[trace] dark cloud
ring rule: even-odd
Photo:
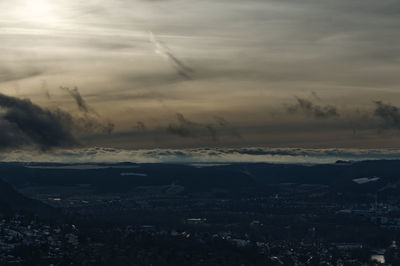
[[[73,120],[70,114],[60,110],[52,111],[42,108],[34,104],[29,100],[24,100],[0,94],[0,107],[3,111],[0,117],[0,123],[2,127],[2,131],[1,135],[2,139],[0,148],[19,146],[23,144],[30,144],[39,146],[42,149],[48,149],[54,147],[59,147],[76,146],[78,142],[72,133]]]
[[[65,91],[69,93],[69,94],[75,101],[79,109],[80,110],[86,113],[90,112],[89,111],[89,108],[85,101],[81,95],[77,87],[76,87],[73,89],[71,89],[67,87],[63,87],[61,86],[60,88]]]
[[[106,123],[87,117],[74,117],[69,113],[59,109],[50,110],[39,106],[33,103],[28,99],[21,99],[0,94],[0,124],[1,128],[0,139],[0,149],[16,147],[25,145],[38,147],[42,150],[46,150],[57,147],[68,147],[79,146],[78,136],[97,134],[111,133],[114,127],[113,123]]]
[[[322,119],[330,118],[339,116],[339,114],[336,107],[330,105],[322,106],[314,104],[312,101],[302,98],[296,97],[297,101],[297,104],[288,107],[288,110],[290,113],[301,112],[307,115],[307,116],[311,116],[315,118]]]
[[[3,147],[18,146],[25,144],[28,144],[30,141],[28,137],[19,129],[17,125],[9,122],[1,118],[0,121],[0,129],[1,127],[0,136],[0,149],[5,148]]]
[[[380,101],[374,101],[375,105],[374,116],[378,117],[379,118],[384,122],[384,126],[386,127],[393,128],[400,128],[400,112],[399,108],[390,104],[387,104]]]

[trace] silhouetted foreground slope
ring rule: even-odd
[[[13,189],[9,184],[1,180],[0,181],[0,214],[8,215],[17,212],[42,216],[42,217],[46,217],[53,216],[57,214],[57,210],[37,200],[27,198]]]

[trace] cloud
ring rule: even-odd
[[[219,126],[224,127],[229,125],[229,123],[225,118],[218,116],[214,116],[214,120],[216,121]]]
[[[172,134],[177,135],[181,137],[195,137],[194,133],[189,129],[181,125],[169,124],[167,128],[167,131]]]
[[[111,134],[114,130],[115,126],[112,122],[104,122],[97,118],[91,117],[85,116],[87,117],[74,117],[74,118],[73,122],[78,134],[90,135],[93,134],[107,134],[107,135]]]
[[[65,91],[69,93],[69,94],[75,101],[79,109],[85,113],[87,113],[89,112],[89,108],[85,101],[82,97],[77,87],[76,87],[73,89],[71,89],[67,87],[63,87],[61,86],[60,88]]]
[[[150,36],[149,38],[151,43],[153,43],[155,47],[155,52],[170,61],[178,74],[182,77],[186,79],[192,79],[192,75],[194,71],[193,69],[185,65],[181,60],[177,58],[167,46],[162,42],[158,40],[152,32],[150,32]]]
[[[67,91],[70,95],[75,101],[80,111],[84,113],[83,117],[76,118],[75,121],[81,128],[87,131],[92,131],[104,133],[111,134],[114,129],[115,125],[109,122],[103,122],[100,117],[94,109],[88,106],[88,105],[84,99],[81,95],[77,87],[73,89],[69,89],[68,87],[62,87],[61,85],[60,89]]]
[[[27,144],[36,145],[44,150],[54,147],[64,147],[75,146],[79,143],[72,133],[73,119],[71,115],[58,109],[53,111],[42,108],[34,104],[29,100],[24,100],[0,94],[0,107],[4,112],[1,113],[0,120],[2,127],[2,132],[1,136],[3,140],[1,144],[0,148],[19,146],[23,144]]]
[[[140,121],[138,122],[137,123],[136,128],[137,130],[142,132],[145,131],[146,131],[146,127],[144,122]]]
[[[19,129],[17,125],[9,122],[0,118],[0,129],[1,127],[0,136],[0,149],[7,147],[14,146],[18,146],[26,144],[30,142],[29,138]]]
[[[374,102],[376,106],[376,107],[374,111],[374,116],[378,117],[379,118],[384,122],[384,126],[390,128],[400,128],[400,112],[399,108],[390,104],[387,104],[380,101],[376,101]]]
[[[76,117],[67,112],[60,109],[56,109],[52,110],[41,107],[33,103],[28,99],[22,99],[0,94],[0,124],[1,128],[0,139],[0,149],[24,146],[35,146],[43,150],[59,147],[71,147],[81,145],[77,138],[83,135],[111,133],[114,126],[110,123],[102,123],[94,119],[87,117]]]
[[[336,107],[334,106],[329,105],[323,106],[317,105],[312,102],[309,100],[302,98],[296,97],[297,101],[297,104],[288,107],[288,111],[291,113],[294,113],[299,111],[303,113],[308,116],[311,116],[315,118],[322,119],[330,118],[339,116],[339,114]]]
[[[338,160],[354,161],[388,159],[400,159],[400,149],[312,149],[290,148],[272,148],[252,147],[239,149],[219,148],[179,149],[137,149],[131,150],[94,147],[89,148],[79,148],[59,150],[53,150],[46,153],[40,153],[36,151],[25,151],[14,149],[5,153],[0,152],[0,158],[4,161],[35,162],[81,163],[83,158],[86,163],[118,163],[122,162],[143,163],[208,163],[211,167],[213,163],[243,163],[247,162],[252,163],[256,162],[267,163],[334,163]]]
[[[167,126],[167,132],[168,132],[172,134],[177,135],[181,137],[196,137],[196,135],[193,130],[199,126],[197,124],[186,119],[181,113],[177,113],[176,115],[178,122],[178,124],[172,123]]]
[[[33,77],[39,76],[43,74],[43,71],[41,71],[37,69],[32,68],[24,69],[19,69],[18,71],[11,69],[0,67],[0,83],[12,81],[16,81]]]
[[[191,121],[184,117],[184,115],[180,113],[176,113],[176,116],[178,123],[170,123],[167,127],[167,132],[182,137],[188,137],[197,138],[205,135],[209,137],[214,141],[218,141],[217,135],[217,131],[214,125],[211,123],[204,124]]]
[[[220,116],[215,116],[213,117],[216,122],[218,126],[228,129],[233,136],[238,138],[242,138],[241,134],[234,129],[232,129],[229,121],[228,121],[224,118]]]
[[[0,80],[12,80],[2,86],[2,93],[14,93],[13,88],[19,86],[18,94],[43,102],[47,101],[39,82],[45,78],[51,88],[63,84],[72,89],[75,83],[89,107],[104,106],[108,107],[96,110],[112,119],[121,131],[133,130],[132,136],[115,140],[101,139],[95,144],[114,143],[131,147],[136,144],[133,140],[138,135],[143,138],[143,146],[152,136],[148,134],[155,122],[144,120],[153,117],[166,121],[161,108],[166,105],[192,119],[188,114],[197,114],[193,121],[213,124],[209,128],[189,129],[196,137],[207,134],[207,142],[215,130],[220,139],[225,139],[232,127],[213,120],[212,114],[224,114],[247,139],[247,144],[321,146],[380,146],[384,138],[375,133],[382,118],[372,115],[372,99],[388,100],[400,107],[400,99],[397,92],[400,79],[398,72],[400,35],[395,32],[400,27],[399,13],[400,1],[345,0],[329,1],[306,0],[302,1],[257,0],[185,1],[101,1],[52,1],[59,23],[35,23],[19,12],[23,6],[22,1],[1,1],[1,52]],[[204,145],[192,139],[174,139],[164,131],[169,122],[163,122],[159,146]],[[282,114],[282,100],[294,105],[298,116],[288,117],[287,113]],[[312,102],[311,111],[302,109],[292,95],[298,95]],[[341,118],[321,119],[334,112],[325,112],[325,102],[335,106]],[[145,122],[148,130],[144,135],[133,128],[139,119]],[[368,113],[368,120],[349,109],[356,107]],[[50,91],[53,104],[60,99],[59,93]],[[357,121],[357,137],[347,135],[355,126]],[[242,146],[244,141],[230,140],[230,145]],[[130,114],[134,107],[135,112],[146,115],[139,118]],[[155,33],[155,40],[149,40],[148,29]],[[174,118],[173,124],[179,128],[181,124]],[[371,137],[365,141],[360,141],[360,136]]]
[[[229,128],[230,125],[228,121],[222,117],[218,116],[213,116],[214,122],[203,123],[195,122],[187,119],[182,113],[177,113],[176,116],[178,123],[170,123],[167,127],[167,132],[178,136],[183,137],[199,138],[203,136],[206,136],[215,142],[219,141],[220,130],[224,129],[229,131],[231,135],[240,138],[240,134],[233,130]]]
[[[317,100],[321,100],[321,99],[318,94],[314,91],[311,91],[311,93],[312,97],[313,97]]]

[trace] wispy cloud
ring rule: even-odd
[[[61,86],[60,88],[65,91],[69,93],[69,94],[75,101],[79,109],[80,110],[86,113],[90,112],[89,111],[89,108],[80,93],[77,87],[76,87],[73,89],[71,89],[67,87],[63,87]]]
[[[96,111],[88,105],[84,99],[81,95],[77,87],[73,89],[66,87],[61,87],[61,89],[68,92],[69,94],[74,100],[80,111],[84,113],[84,116],[75,119],[80,123],[82,127],[87,129],[99,131],[103,133],[111,134],[115,127],[113,123],[109,122],[102,121],[102,119]]]
[[[172,53],[172,51],[168,48],[166,44],[158,40],[152,32],[149,33],[149,38],[152,44],[154,44],[155,48],[155,52],[171,62],[172,65],[178,74],[182,77],[186,79],[192,79],[192,75],[194,72],[194,70],[186,65]]]

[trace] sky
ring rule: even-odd
[[[277,0],[92,0],[85,1],[69,0],[0,0],[0,139],[0,150],[7,151],[26,148],[44,152],[56,149],[93,148],[108,149],[172,149],[265,147],[280,148],[330,149],[334,148],[369,149],[399,148],[400,144],[400,96],[398,92],[400,77],[400,2],[396,0],[307,0],[299,1]]]

